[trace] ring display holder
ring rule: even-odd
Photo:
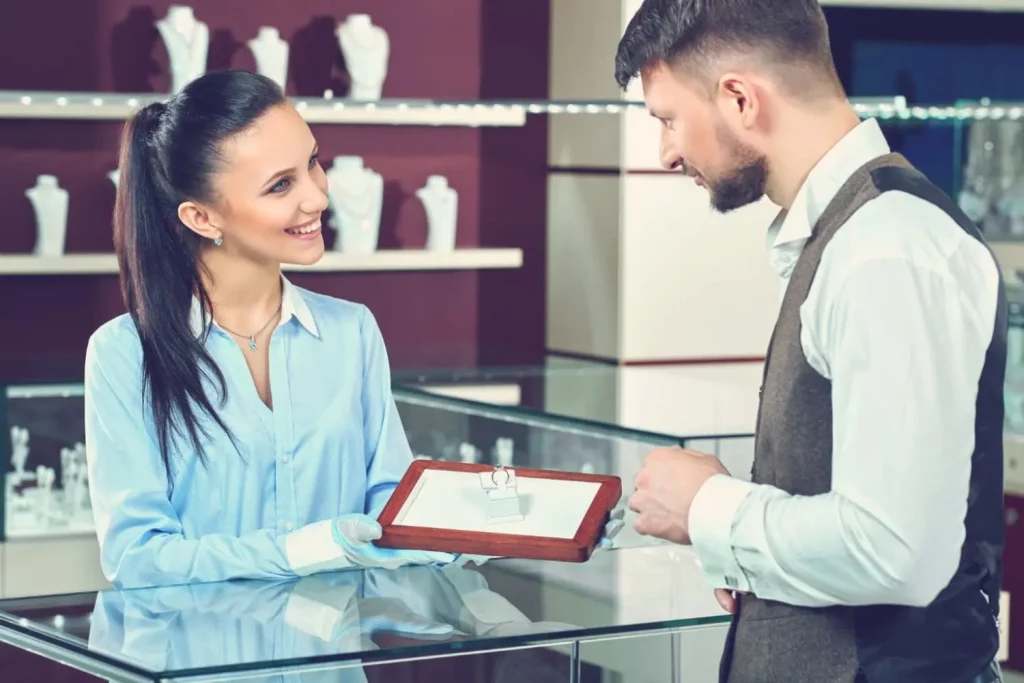
[[[601,537],[610,512],[621,499],[622,487],[619,477],[532,469],[423,460],[413,462],[378,519],[383,529],[382,537],[376,543],[379,547],[582,563],[588,560]]]

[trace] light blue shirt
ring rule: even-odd
[[[292,531],[353,512],[377,517],[413,459],[391,392],[388,360],[380,330],[367,307],[296,288],[283,278],[282,314],[269,343],[272,411],[260,399],[241,350],[229,334],[213,323],[205,345],[226,378],[227,400],[219,413],[237,440],[238,447],[205,415],[200,418],[208,434],[205,467],[184,440],[171,439],[173,490],[170,495],[151,413],[142,403],[142,349],[131,317],[124,315],[104,324],[89,340],[85,372],[85,414],[89,482],[104,574],[117,587],[151,586],[248,578],[291,578],[303,561],[301,544],[285,543]],[[202,332],[198,306],[193,303],[193,333]]]

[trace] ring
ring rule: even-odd
[[[494,466],[491,476],[492,483],[496,486],[505,486],[511,481],[511,476],[507,470],[505,469],[503,465],[499,464]],[[499,485],[496,479],[496,475],[500,472],[505,475],[505,479],[503,483]]]

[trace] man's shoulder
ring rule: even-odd
[[[987,269],[995,263],[984,243],[963,228],[954,217],[932,202],[902,191],[889,191],[869,200],[857,210],[834,236],[823,258],[833,271],[842,272],[870,262],[884,260],[898,260],[916,268],[925,268],[941,274],[957,275],[956,269],[965,266],[970,270]]]

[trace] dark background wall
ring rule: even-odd
[[[960,100],[1024,101],[1024,13],[1007,13],[844,8],[830,7],[825,10],[830,27],[833,52],[841,78],[851,96],[873,97],[903,95],[911,105],[950,105]],[[954,125],[929,122],[885,127],[885,131],[891,146],[901,152],[947,192],[952,193],[959,187],[960,168],[956,165]]]
[[[297,285],[368,304],[379,320],[396,368],[532,362],[543,353],[546,138],[545,118],[532,116],[525,128],[483,130],[468,128],[313,126],[326,165],[337,154],[356,154],[384,176],[386,185],[380,248],[422,248],[426,238],[426,218],[413,193],[430,173],[444,174],[461,195],[457,246],[518,247],[525,251],[522,270],[293,275]],[[256,68],[246,43],[262,25],[275,26],[291,45],[288,94],[317,97],[330,87],[338,97],[347,92],[347,74],[332,30],[349,13],[365,12],[390,33],[392,48],[384,98],[478,99],[483,98],[544,98],[547,93],[548,0],[492,3],[484,0],[394,0],[384,3],[367,0],[193,0],[196,16],[210,26],[211,42],[208,68]],[[170,84],[166,51],[154,25],[172,3],[167,0],[39,0],[10,7],[0,27],[0,89],[118,92],[167,92]],[[30,252],[34,241],[34,218],[24,192],[41,172],[55,174],[70,194],[67,252],[112,252],[110,218],[115,192],[105,173],[115,168],[119,122],[19,121],[5,119],[0,124],[0,253]],[[123,312],[116,275],[0,277],[0,357],[8,363],[52,358],[76,368],[90,333],[104,321]]]

